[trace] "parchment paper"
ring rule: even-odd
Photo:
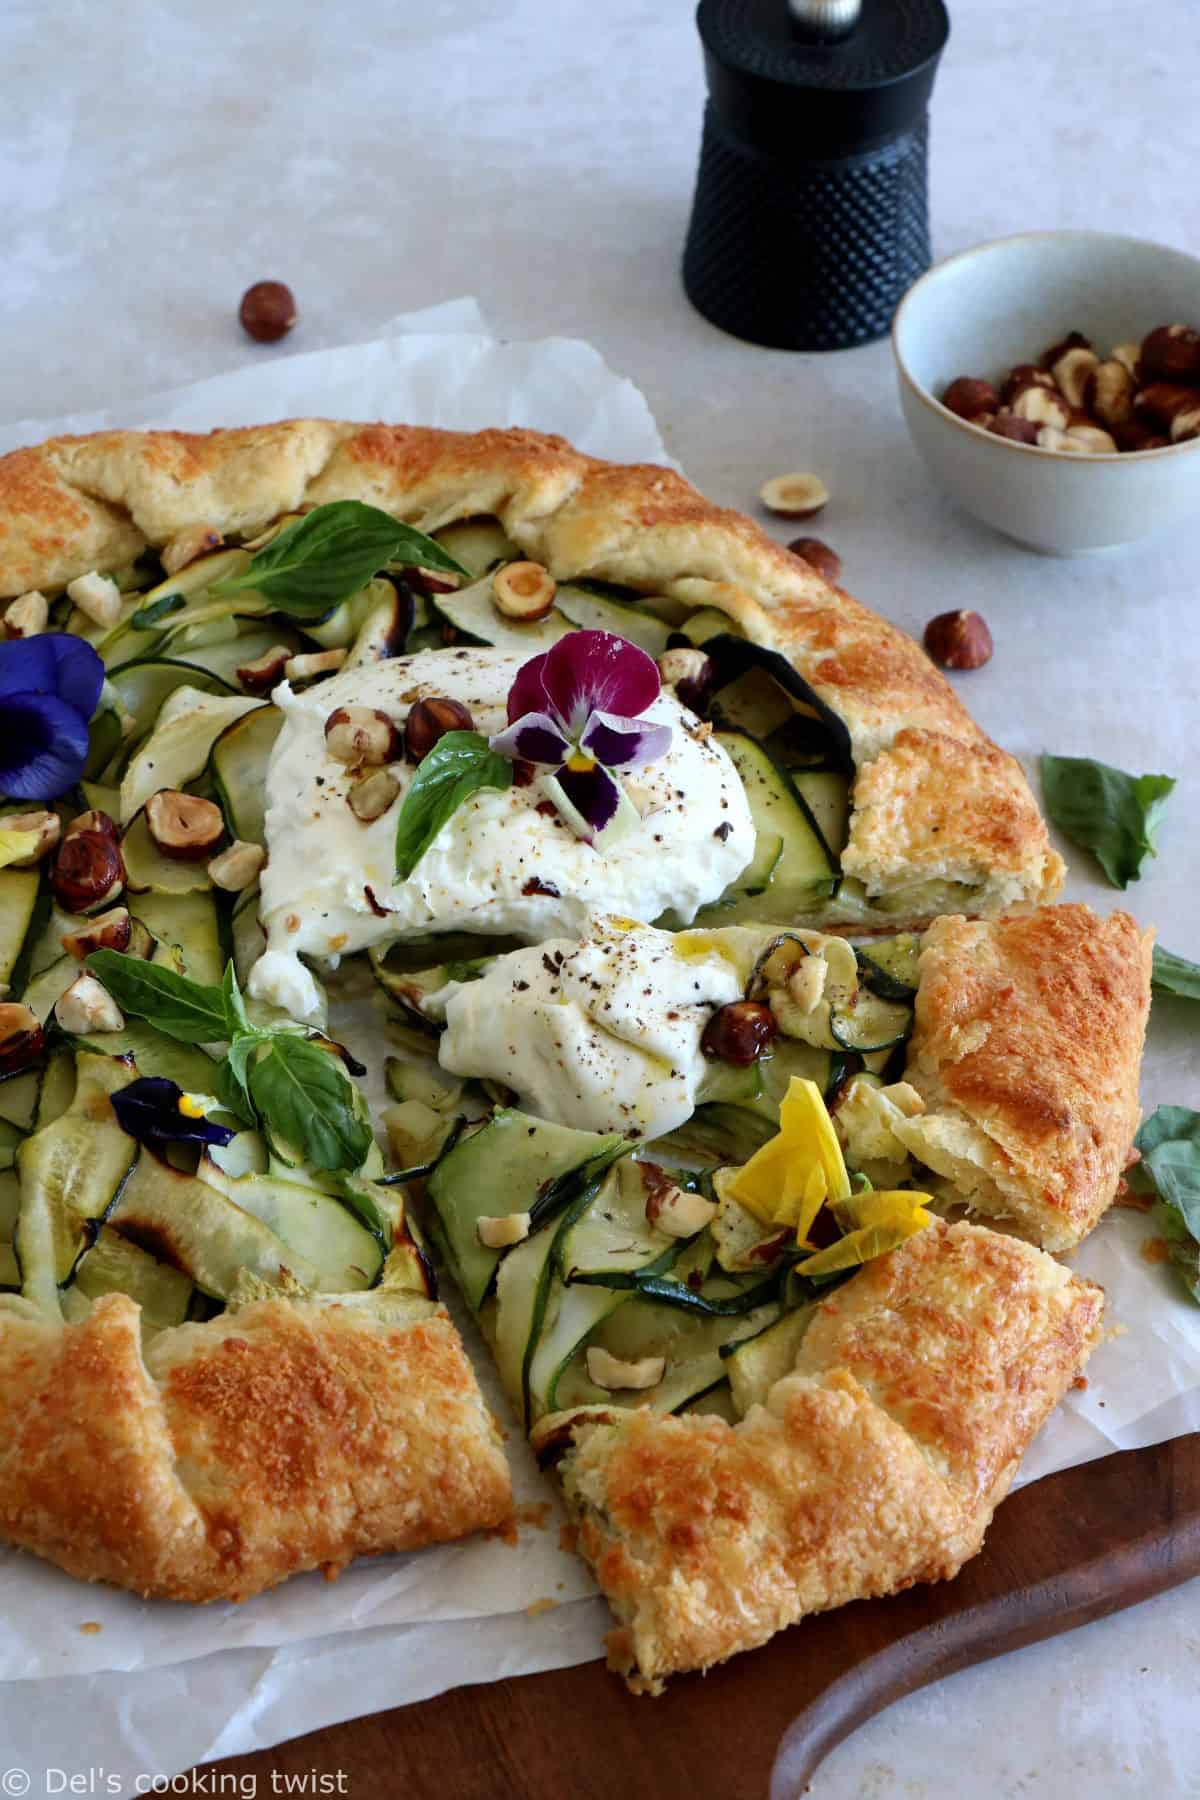
[[[138,1775],[168,1774],[201,1759],[256,1748],[340,1718],[428,1696],[452,1685],[569,1664],[599,1653],[606,1616],[581,1562],[558,1547],[560,1515],[551,1485],[539,1476],[514,1423],[506,1442],[523,1521],[516,1546],[483,1539],[353,1567],[336,1584],[305,1576],[243,1607],[181,1608],[80,1584],[29,1557],[0,1551],[4,1598],[0,1631],[0,1761],[33,1770],[47,1765],[47,1743],[62,1768],[104,1767],[117,1781],[94,1791],[132,1794]],[[304,414],[395,419],[467,429],[511,423],[558,431],[590,453],[626,460],[669,461],[643,396],[584,343],[567,339],[501,343],[490,336],[476,302],[466,299],[399,320],[376,342],[291,357],[274,355],[251,368],[130,403],[117,411],[0,426],[0,451],[62,431],[144,424],[194,429]],[[1077,1269],[1105,1285],[1114,1334],[1092,1358],[1087,1389],[1073,1392],[1025,1459],[1022,1482],[1121,1448],[1149,1444],[1200,1426],[1200,1314],[1166,1269],[1147,1263],[1139,1249],[1153,1228],[1139,1215],[1114,1211],[1073,1260]],[[1190,1099],[1197,1087],[1196,1016],[1182,1002],[1157,1003],[1144,1087],[1146,1106]],[[1165,859],[1155,869],[1165,917],[1180,922],[1194,917],[1194,836],[1172,882]],[[1073,872],[1071,892],[1105,911],[1120,899],[1085,871]],[[466,1328],[487,1396],[501,1417],[510,1417],[487,1358]],[[1184,720],[1174,760],[1163,746],[1129,767],[1187,768]],[[1016,717],[1010,744],[1046,741],[1042,721]],[[1196,951],[1176,929],[1174,948]],[[1050,741],[1067,742],[1060,721]]]

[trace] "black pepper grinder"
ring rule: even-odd
[[[886,333],[901,296],[930,262],[927,187],[927,106],[950,24],[943,0],[700,0],[697,16],[709,89],[697,186],[683,262],[684,288],[695,307],[715,325],[743,339],[778,349],[829,350],[865,343]]]

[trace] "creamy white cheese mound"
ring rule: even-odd
[[[504,728],[508,690],[524,658],[487,647],[427,651],[354,668],[298,694],[285,683],[272,696],[286,716],[268,767],[266,824],[268,860],[261,882],[261,917],[269,943],[250,976],[250,991],[303,1020],[320,1017],[321,992],[299,956],[332,959],[405,937],[457,930],[540,940],[555,933],[577,936],[591,915],[605,911],[652,919],[670,909],[684,923],[723,892],[752,858],[756,834],[744,790],[728,756],[711,737],[695,737],[696,721],[668,692],[660,695],[645,717],[674,728],[669,753],[629,775],[624,784],[642,816],[640,824],[602,850],[576,838],[545,796],[541,783],[477,791],[449,819],[407,880],[394,880],[395,821],[415,769],[402,761],[391,766],[402,793],[382,817],[367,825],[354,816],[345,797],[355,775],[326,754],[324,723],[335,707],[358,705],[381,709],[400,726],[416,700],[444,695],[468,706],[476,729],[487,736]]]
[[[583,939],[557,939],[498,957],[481,978],[444,989],[446,1028],[439,1045],[439,1060],[450,1073],[497,1080],[515,1089],[523,1109],[549,1120],[599,1132],[618,1131],[647,1140],[669,1132],[692,1116],[707,1065],[700,1048],[701,1036],[715,1006],[741,999],[756,939],[751,932],[673,934],[610,916],[595,919]],[[743,936],[751,951],[738,954]]]

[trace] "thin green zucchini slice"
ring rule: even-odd
[[[21,1182],[21,1204],[14,1240],[25,1296],[51,1312],[59,1311],[58,1289],[69,1281],[77,1261],[89,1242],[92,1228],[109,1214],[138,1155],[138,1145],[118,1126],[109,1101],[110,1094],[137,1077],[133,1061],[81,1053],[78,1058],[76,1094],[66,1114],[25,1141],[16,1158]]]
[[[431,596],[432,607],[464,638],[506,651],[532,656],[549,649],[554,643],[575,629],[556,609],[543,618],[526,623],[508,619],[500,613],[494,603],[491,577],[489,575],[469,586]]]
[[[368,1230],[345,1205],[316,1188],[252,1173],[230,1178],[215,1162],[203,1157],[198,1173],[201,1179],[247,1213],[262,1221],[290,1249],[299,1251],[320,1274],[320,1288],[333,1292],[354,1291],[371,1287],[378,1276],[385,1256],[381,1234]]]
[[[487,515],[454,522],[433,534],[451,556],[475,578],[479,578],[501,563],[521,559],[522,551],[509,539],[498,519]]]
[[[756,850],[751,869],[755,886],[761,879],[764,837],[772,843],[782,838],[782,850],[773,863],[765,893],[749,893],[741,876],[731,891],[716,904],[702,910],[698,922],[715,923],[790,921],[812,911],[817,902],[835,891],[839,877],[839,868],[815,825],[808,808],[784,771],[776,768],[759,744],[743,733],[719,731],[713,735],[732,760],[745,790],[757,833]]]
[[[8,868],[0,871],[0,982],[7,988],[14,985],[13,977],[27,940],[36,927],[40,932],[39,906],[40,873],[37,868],[26,870]]]
[[[595,592],[582,585],[569,584],[558,587],[555,599],[555,607],[570,623],[581,629],[602,630],[624,638],[657,660],[665,654],[674,631],[669,625],[636,605]]]
[[[187,1318],[194,1289],[190,1278],[183,1272],[164,1263],[105,1225],[101,1227],[95,1243],[81,1256],[73,1284],[90,1300],[115,1292],[124,1293],[141,1307],[144,1325],[155,1330],[182,1324]]]
[[[122,851],[128,888],[133,895],[149,892],[158,895],[188,895],[211,890],[211,881],[205,861],[186,861],[166,856],[154,843],[150,835],[143,807],[130,820],[122,839]],[[136,909],[136,900],[130,905]]]
[[[209,760],[209,772],[217,799],[222,808],[232,837],[265,846],[266,776],[272,750],[283,724],[283,715],[277,707],[268,705],[251,712],[227,725],[213,744]]]
[[[904,933],[890,938],[873,939],[869,942],[855,947],[862,984],[881,999],[895,1002],[914,1001],[919,983],[920,934]]]

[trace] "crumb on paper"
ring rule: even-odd
[[[523,1503],[516,1508],[515,1518],[518,1525],[529,1525],[538,1530],[544,1530],[553,1509],[551,1503],[547,1501]]]
[[[1151,1264],[1162,1264],[1169,1260],[1170,1253],[1169,1246],[1166,1240],[1160,1237],[1151,1237],[1143,1241],[1140,1247],[1140,1254],[1143,1260]]]
[[[1088,1390],[1089,1384],[1087,1377],[1081,1374],[1076,1377],[1072,1384],[1073,1389],[1080,1391]]]
[[[92,1620],[81,1622],[78,1628],[79,1632],[84,1635],[96,1635],[102,1632],[103,1628],[102,1623]]]
[[[541,1597],[528,1605],[525,1610],[528,1617],[536,1617],[550,1610],[556,1609],[560,1603],[551,1597]]]
[[[510,1548],[515,1549],[519,1543],[516,1516],[511,1515],[497,1526],[488,1529],[482,1534],[486,1539],[500,1541]]]
[[[1118,1322],[1110,1326],[1104,1333],[1105,1341],[1110,1342],[1116,1341],[1128,1334],[1128,1327],[1122,1323]]]

